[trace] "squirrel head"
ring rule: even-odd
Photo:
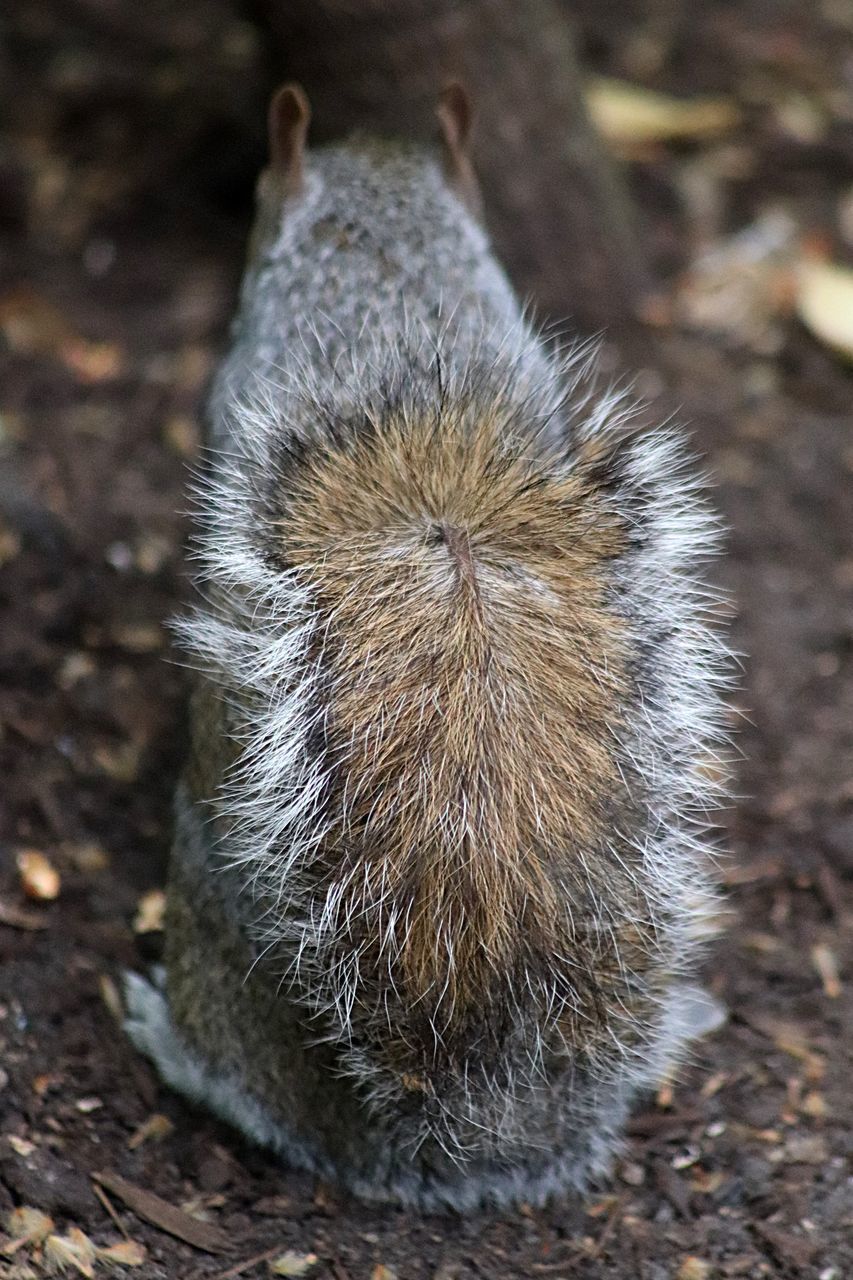
[[[307,96],[299,84],[288,83],[281,86],[272,97],[268,112],[269,163],[258,180],[256,220],[249,257],[254,259],[276,238],[283,216],[297,205],[308,189],[311,165],[306,146],[312,111]],[[437,124],[437,153],[444,182],[478,220],[482,213],[482,200],[471,157],[471,140],[474,116],[470,98],[462,85],[455,81],[448,84],[438,97],[435,112]],[[385,146],[403,151],[404,143],[390,143]]]

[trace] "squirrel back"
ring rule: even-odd
[[[273,107],[274,165],[266,176],[233,345],[212,396],[211,459],[199,496],[204,603],[182,630],[221,706],[232,760],[210,795],[222,860],[241,877],[241,907],[259,955],[306,1011],[379,1116],[408,1116],[418,1144],[430,1136],[455,1157],[525,1144],[524,1101],[542,1081],[654,1079],[684,1041],[667,994],[710,930],[714,899],[697,826],[714,788],[703,762],[718,734],[719,643],[704,623],[694,569],[715,539],[715,523],[688,476],[678,435],[640,427],[628,397],[599,389],[588,352],[564,358],[531,327],[493,255],[475,212],[463,147],[468,122],[451,98],[440,153],[364,139],[304,156],[304,105],[297,94]]]

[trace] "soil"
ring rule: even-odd
[[[153,5],[139,14],[86,1],[52,2],[8,14],[0,96],[9,132],[0,145],[0,450],[0,770],[0,1220],[0,1276],[44,1275],[58,1245],[8,1243],[22,1205],[51,1216],[53,1236],[72,1240],[74,1227],[101,1248],[127,1236],[146,1250],[139,1277],[262,1277],[288,1250],[316,1280],[529,1280],[533,1277],[650,1280],[853,1276],[851,963],[853,907],[853,439],[850,368],[784,312],[772,340],[693,331],[664,306],[635,348],[603,346],[613,368],[639,367],[638,386],[690,425],[731,533],[715,572],[735,598],[734,644],[746,657],[731,715],[738,725],[737,800],[721,820],[721,875],[729,887],[730,921],[705,976],[731,1014],[673,1085],[636,1112],[614,1179],[585,1200],[495,1216],[431,1217],[367,1208],[280,1165],[165,1089],[122,1036],[116,1019],[115,988],[123,968],[143,969],[159,957],[158,898],[145,898],[153,930],[140,931],[139,901],[164,885],[172,789],[182,756],[184,676],[163,624],[187,596],[185,492],[199,444],[198,409],[233,306],[268,83],[256,32],[222,0]],[[853,147],[849,105],[853,20],[844,3],[614,4],[576,4],[588,65],[666,91],[719,93],[739,103],[744,120],[724,146],[652,145],[628,166],[664,298],[674,298],[696,243],[697,180],[715,243],[780,202],[841,261],[852,254]],[[110,1182],[96,1195],[92,1173],[113,1174],[218,1228],[202,1250],[153,1225]],[[23,893],[19,854],[39,850],[62,878],[56,900],[29,901]]]

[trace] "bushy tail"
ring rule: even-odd
[[[708,639],[692,602],[689,573],[694,540],[708,540],[709,519],[678,472],[677,446],[663,433],[632,437],[615,412],[581,428],[559,453],[539,445],[499,398],[441,401],[435,412],[370,414],[349,431],[329,434],[287,455],[265,500],[259,585],[253,593],[225,588],[219,621],[208,615],[188,628],[195,648],[237,680],[246,745],[230,788],[234,843],[251,872],[268,940],[280,940],[303,998],[341,1045],[345,1063],[381,1097],[413,1096],[425,1108],[477,1110],[471,1092],[509,1091],[530,1078],[597,1062],[636,1045],[691,930],[670,922],[702,913],[703,871],[679,871],[668,840],[698,784],[686,776],[713,721]],[[249,554],[232,548],[227,565],[233,582]],[[696,705],[674,709],[683,687]],[[699,906],[684,905],[688,882]]]

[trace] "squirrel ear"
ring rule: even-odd
[[[299,85],[291,83],[281,86],[274,95],[269,106],[268,123],[271,167],[284,179],[289,191],[298,191],[302,184],[305,144],[311,113],[307,97]]]
[[[461,83],[454,81],[449,84],[440,95],[436,111],[439,123],[445,170],[448,180],[472,211],[479,216],[481,210],[481,201],[479,189],[470,156],[469,144],[473,121],[473,109],[467,92]]]
[[[436,111],[441,126],[443,141],[448,151],[455,156],[467,155],[473,120],[473,111],[470,99],[463,85],[457,81],[452,81],[441,93]]]

